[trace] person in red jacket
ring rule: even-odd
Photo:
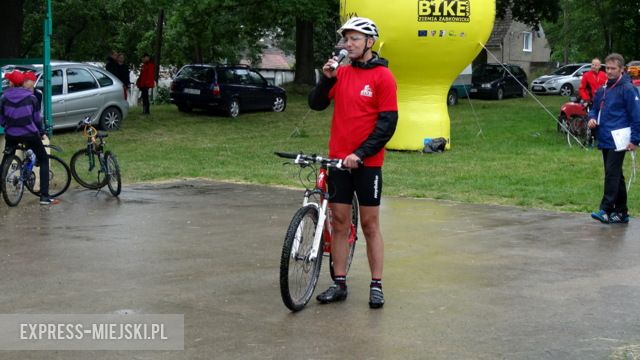
[[[136,86],[141,90],[141,96],[143,104],[143,114],[149,114],[149,90],[155,88],[155,65],[148,54],[145,53],[142,58],[143,63],[140,72],[140,74],[136,82]]]
[[[579,89],[579,93],[581,100],[589,104],[591,104],[597,90],[598,89],[605,84],[607,80],[607,76],[605,72],[600,71],[601,67],[601,61],[597,58],[593,58],[592,63],[591,70],[584,73],[581,80],[581,84]]]

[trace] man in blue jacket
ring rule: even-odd
[[[592,218],[604,223],[628,223],[629,219],[627,203],[627,195],[623,170],[623,164],[626,151],[635,151],[640,143],[640,103],[639,94],[632,84],[630,77],[623,72],[625,60],[620,54],[613,53],[605,58],[605,67],[607,75],[607,83],[596,92],[592,108],[589,113],[589,119],[588,126],[592,129],[597,128],[598,148],[602,150],[605,174],[604,183],[604,194],[601,201],[600,210],[591,214]],[[624,128],[630,128],[630,136],[629,143],[624,145],[624,149],[617,151],[612,132]]]
[[[15,147],[20,143],[24,144],[35,153],[37,159],[40,165],[40,182],[41,190],[40,205],[50,205],[59,203],[59,200],[50,197],[48,192],[49,180],[49,168],[48,155],[44,146],[41,138],[44,134],[40,114],[39,103],[31,90],[21,87],[25,79],[24,74],[17,70],[12,71],[4,76],[9,80],[11,86],[5,90],[0,100],[0,126],[5,127],[6,148],[11,149],[11,153],[15,151]],[[5,163],[6,153],[1,163]]]

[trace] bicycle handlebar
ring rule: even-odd
[[[83,120],[79,121],[76,127],[76,130],[78,130],[83,126],[91,126],[91,116],[86,116]]]
[[[77,124],[79,125],[77,126],[86,125],[91,125],[91,116],[87,116]]]
[[[83,130],[83,136],[90,140],[88,141],[94,142],[95,138],[98,134],[98,133],[97,129],[92,126],[91,121],[91,115],[89,115],[79,122],[78,123],[76,127],[76,131],[80,131],[81,127]]]
[[[325,158],[320,156],[314,155],[307,155],[303,153],[295,154],[291,153],[279,152],[275,152],[275,156],[276,155],[283,158],[294,159],[294,163],[302,166],[306,166],[314,163],[318,163],[324,166],[334,168],[341,169],[343,168],[342,159],[337,159]]]

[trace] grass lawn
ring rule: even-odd
[[[568,147],[565,139],[557,132],[554,120],[531,97],[498,101],[472,100],[473,108],[467,99],[462,99],[458,105],[450,108],[452,149],[441,154],[424,154],[417,152],[388,152],[384,170],[384,194],[389,195],[443,199],[475,203],[500,204],[568,211],[589,211],[597,208],[602,192],[603,175],[600,151]],[[107,146],[118,155],[125,184],[191,178],[203,178],[275,185],[300,186],[296,167],[282,165],[283,161],[273,155],[274,150],[326,154],[331,109],[321,112],[310,111],[306,104],[306,96],[291,93],[287,109],[282,113],[263,112],[242,114],[236,119],[196,111],[189,114],[179,113],[174,105],[152,106],[151,115],[142,117],[140,108],[132,108],[122,130],[110,134]],[[53,143],[63,147],[62,157],[68,161],[75,150],[83,146],[82,135],[72,132],[54,133]],[[539,97],[555,117],[564,98],[558,96]],[[639,202],[638,184],[634,183],[629,196],[629,202],[633,210]],[[630,157],[626,157],[625,174],[631,174]]]

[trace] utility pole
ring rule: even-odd
[[[43,65],[43,75],[44,79],[43,96],[43,118],[46,130],[48,128],[48,136],[51,137],[52,133],[53,120],[52,113],[51,73],[51,57],[50,44],[52,33],[52,13],[51,0],[47,0],[47,5],[45,18],[43,24],[43,34],[44,38],[43,43],[43,57],[42,61]]]

